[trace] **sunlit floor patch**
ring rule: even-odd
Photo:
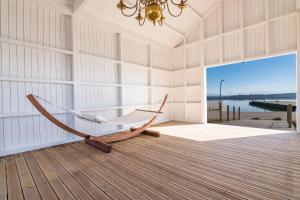
[[[255,136],[272,135],[286,133],[293,133],[290,131],[279,130],[263,129],[259,128],[241,127],[228,125],[212,124],[200,124],[188,123],[168,122],[151,128],[152,130],[156,130],[161,132],[161,134],[183,138],[188,139],[199,141],[205,141],[225,139],[251,137]]]

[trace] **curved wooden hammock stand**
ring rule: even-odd
[[[140,135],[143,134],[150,135],[155,137],[159,137],[160,133],[156,131],[153,131],[147,130],[152,124],[157,117],[158,116],[155,116],[148,122],[142,126],[138,128],[131,128],[129,132],[103,136],[98,136],[98,137],[87,134],[76,130],[66,125],[60,121],[48,112],[31,93],[27,97],[28,99],[39,112],[50,121],[56,125],[57,126],[70,133],[80,137],[84,138],[86,143],[99,149],[107,153],[111,153],[112,146],[110,143],[126,140]],[[159,112],[161,112],[166,103],[168,95],[167,94],[164,98],[162,103],[158,111]]]

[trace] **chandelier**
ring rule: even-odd
[[[157,22],[161,27],[165,18],[164,11],[167,10],[170,15],[174,17],[177,17],[181,15],[186,5],[187,0],[182,0],[178,3],[173,2],[173,0],[136,0],[135,4],[131,6],[126,5],[123,1],[124,0],[120,0],[117,6],[121,11],[122,14],[127,17],[131,17],[137,14],[135,18],[138,22],[140,26],[143,26],[145,22],[146,18],[150,21],[155,25]],[[170,5],[168,4],[171,4],[179,9],[179,12],[175,14],[170,9]]]

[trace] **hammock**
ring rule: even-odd
[[[74,112],[70,112],[70,113],[79,118],[85,120],[97,123],[103,123],[115,125],[123,125],[139,123],[144,122],[152,118],[161,114],[163,113],[161,112],[152,111],[148,110],[144,110],[136,109],[136,110],[130,113],[114,119],[107,119],[104,117],[100,115],[95,115],[83,113]]]
[[[103,123],[115,125],[121,125],[134,124],[144,122],[163,113],[164,112],[161,112],[149,110],[136,109],[136,110],[125,115],[112,119],[107,119],[103,116],[100,115],[90,114],[82,112],[75,112],[62,107],[55,104],[45,99],[35,95],[33,95],[35,98],[45,102],[48,104],[73,115],[78,118],[88,121],[96,123]]]
[[[54,105],[56,107],[66,111],[82,119],[98,123],[105,123],[122,125],[127,124],[131,124],[141,122],[148,120],[150,120],[142,126],[138,128],[131,128],[129,132],[105,136],[100,136],[96,137],[76,130],[68,126],[60,121],[52,115],[41,105],[37,99],[41,99],[46,102],[52,105],[52,103],[46,100],[34,95],[30,94],[26,96],[28,99],[39,112],[50,121],[56,125],[64,130],[80,137],[84,138],[86,143],[95,147],[107,153],[111,152],[112,146],[108,143],[111,143],[129,139],[130,138],[138,136],[141,134],[145,134],[158,137],[160,136],[160,132],[147,130],[152,124],[159,114],[162,114],[162,110],[167,100],[168,95],[165,96],[160,107],[158,111],[142,110],[138,110],[138,109],[133,112],[115,119],[108,120],[103,117],[99,115],[92,115],[68,111],[67,109]]]

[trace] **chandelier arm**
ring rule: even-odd
[[[173,0],[170,0],[171,3],[178,6],[179,5],[182,3],[175,3]],[[187,0],[185,0],[183,1],[181,2],[184,3],[188,2],[187,1]]]
[[[121,12],[122,14],[127,17],[131,17],[136,14],[137,10],[138,7],[135,7],[135,9],[133,13],[128,15],[129,14],[126,14],[122,9]]]
[[[127,10],[128,9],[133,9],[137,7],[138,5],[138,1],[140,0],[136,0],[136,3],[132,6],[128,6],[125,4],[124,4]]]
[[[138,21],[139,25],[139,26],[143,26],[146,20],[146,14],[145,12],[143,19],[142,24],[140,20]]]
[[[184,9],[180,9],[180,13],[176,15],[177,14],[173,14],[170,10],[170,8],[168,2],[166,2],[167,8],[168,11],[171,16],[176,17],[180,16],[182,14],[183,10]],[[171,1],[172,3],[172,0]]]

